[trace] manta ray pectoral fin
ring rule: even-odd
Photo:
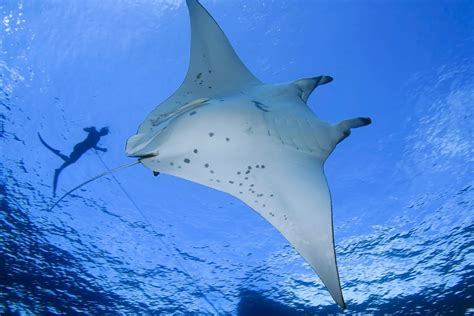
[[[240,59],[222,30],[213,18],[197,0],[187,0],[191,24],[191,53],[189,67],[185,79],[176,92],[151,112],[139,128],[139,132],[145,132],[153,129],[153,122],[164,113],[172,112],[176,109],[193,100],[203,98],[210,98],[239,90],[252,85],[262,84],[247,68]]]
[[[310,95],[314,90],[317,86],[325,84],[330,82],[333,81],[333,78],[329,76],[317,76],[319,77],[308,78],[296,80],[297,81],[292,82],[293,85],[297,87],[300,92],[300,96],[302,100],[306,103]]]
[[[339,143],[346,138],[351,134],[351,129],[353,128],[357,128],[369,125],[372,121],[370,118],[366,117],[357,117],[359,118],[355,118],[342,121],[334,125],[333,125],[335,129],[336,133],[336,143]]]
[[[259,213],[275,227],[296,249],[316,272],[334,299],[341,307],[345,308],[337,267],[334,242],[331,197],[323,169],[323,162],[305,154],[298,154],[293,151],[283,152],[265,168],[253,171],[255,178],[255,185],[251,187],[252,192],[241,195],[236,195]]]
[[[204,92],[204,96],[218,92],[228,91],[238,89],[253,83],[261,83],[247,68],[242,62],[238,56],[224,33],[214,19],[202,5],[196,0],[187,0],[188,7],[191,21],[191,50],[190,63],[184,84],[198,92]]]

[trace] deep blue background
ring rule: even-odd
[[[124,149],[125,142],[151,110],[174,91],[184,78],[189,57],[189,20],[184,3],[180,0],[64,1],[5,1],[0,2],[0,312],[18,311],[68,313],[194,312],[286,315],[341,312],[310,268],[278,232],[244,204],[222,193],[166,175],[155,177],[141,165],[86,186],[50,212],[46,211],[52,200],[52,176],[61,161],[42,146],[35,133],[40,132],[50,144],[66,153],[85,137],[83,126],[109,126],[111,131],[99,144],[108,148],[108,153],[89,152],[60,176],[59,194],[108,168],[128,162]],[[472,314],[474,277],[473,197],[474,1],[202,1],[224,30],[240,56],[256,76],[266,82],[283,82],[322,74],[334,76],[334,82],[316,90],[308,103],[318,116],[330,122],[361,115],[373,117],[373,125],[356,131],[340,144],[325,166],[333,197],[337,252],[343,290],[350,312]]]

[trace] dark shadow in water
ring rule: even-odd
[[[0,315],[14,315],[23,314],[19,311],[43,315],[93,315],[142,314],[146,313],[157,314],[173,314],[174,308],[158,310],[140,302],[128,302],[122,297],[99,285],[78,259],[68,252],[51,244],[44,238],[40,228],[32,222],[28,215],[16,207],[16,203],[9,203],[10,192],[6,189],[5,185],[0,183],[0,280]],[[64,235],[68,233],[59,228],[47,227],[50,233]]]
[[[19,310],[26,311],[36,314],[90,314],[94,315],[113,314],[160,314],[167,315],[175,313],[186,314],[179,299],[175,302],[170,301],[169,307],[158,310],[149,306],[154,302],[139,302],[129,301],[100,285],[81,263],[82,257],[76,257],[68,252],[51,244],[44,238],[41,229],[18,207],[18,203],[10,203],[11,193],[6,189],[5,184],[0,184],[0,314],[19,314]],[[474,306],[474,275],[472,265],[462,276],[462,281],[454,287],[428,289],[421,295],[415,295],[381,302],[375,295],[365,304],[352,304],[349,299],[347,314],[364,312],[379,315],[387,314],[410,315],[464,315],[467,308]],[[330,306],[310,306],[301,304],[291,307],[265,297],[261,292],[245,290],[240,293],[240,301],[237,307],[237,313],[242,316],[261,315],[272,315],[277,316],[342,314],[342,310],[334,304]],[[48,233],[66,237],[70,232],[59,227],[48,226]],[[473,231],[474,226],[464,228],[463,235]],[[15,187],[16,183],[12,177],[9,185]],[[107,259],[108,255],[95,254]],[[131,286],[124,282],[123,286]],[[184,310],[179,310],[176,305]]]
[[[271,300],[260,293],[252,290],[245,290],[240,293],[240,301],[237,308],[237,314],[240,316],[250,316],[271,315],[276,316],[317,315],[328,315],[343,314],[350,315],[356,313],[369,313],[375,315],[385,315],[389,314],[404,315],[465,315],[467,310],[474,307],[474,274],[472,269],[462,276],[463,280],[453,287],[449,288],[438,288],[425,291],[422,295],[414,295],[402,297],[399,299],[392,299],[381,304],[375,297],[367,303],[354,305],[347,301],[348,309],[344,311],[336,306],[310,306],[299,304],[293,307]]]
[[[90,282],[91,276],[76,261],[69,253],[48,243],[43,237],[37,226],[32,223],[26,214],[10,206],[7,198],[1,198],[0,205],[3,217],[0,221],[0,228],[2,243],[0,251],[0,310],[6,314],[18,313],[18,309],[35,313],[45,313],[76,314],[80,311],[95,313],[114,313],[117,309],[117,304],[124,304],[119,296],[112,294]],[[0,184],[0,197],[7,197],[4,184]]]
[[[329,313],[334,314],[343,311],[335,305],[328,307],[323,312],[321,308],[301,305],[296,307],[292,307],[270,299],[256,291],[250,290],[245,290],[240,293],[240,301],[237,307],[237,314],[240,316],[258,316],[262,315],[283,316],[317,315],[322,313],[327,314]]]
[[[55,171],[53,182],[53,196],[57,195],[56,194],[56,190],[57,186],[58,178],[63,169],[70,165],[74,163],[86,152],[91,149],[99,150],[104,152],[108,149],[99,147],[98,144],[101,138],[109,133],[109,129],[107,127],[103,127],[99,132],[95,127],[87,127],[82,129],[88,133],[87,137],[81,142],[75,145],[72,152],[69,156],[63,154],[58,150],[52,147],[46,143],[38,132],[38,136],[42,144],[48,149],[63,160],[65,162],[57,169]]]

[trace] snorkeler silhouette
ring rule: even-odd
[[[86,152],[90,149],[94,149],[106,152],[107,150],[106,148],[102,148],[97,145],[101,137],[107,135],[109,131],[108,127],[104,127],[99,131],[94,127],[88,127],[86,128],[82,129],[88,133],[86,139],[79,143],[75,145],[72,152],[69,156],[62,154],[59,150],[55,149],[46,143],[38,132],[38,136],[42,144],[51,151],[65,161],[55,172],[53,183],[53,196],[56,196],[56,191],[58,179],[59,175],[63,169],[70,165],[74,163]]]

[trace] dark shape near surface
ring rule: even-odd
[[[58,150],[52,147],[46,143],[38,132],[38,136],[42,144],[52,152],[63,160],[65,162],[57,169],[55,171],[53,183],[53,196],[56,196],[56,190],[59,176],[63,169],[70,165],[74,163],[86,152],[91,149],[99,150],[105,152],[108,150],[106,148],[102,148],[98,146],[98,142],[100,141],[101,137],[107,135],[109,131],[108,127],[104,127],[99,131],[94,127],[87,127],[82,130],[88,133],[87,137],[83,141],[79,143],[74,146],[73,150],[69,156],[63,154]]]

